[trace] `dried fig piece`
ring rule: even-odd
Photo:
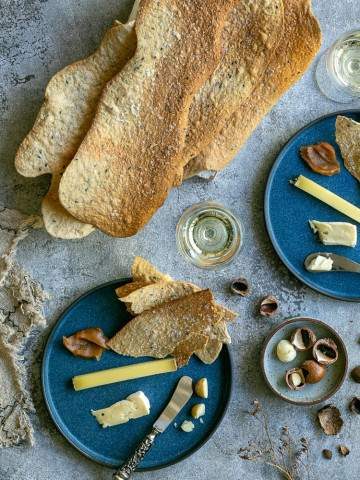
[[[248,282],[247,279],[241,277],[241,278],[234,280],[231,284],[231,289],[232,293],[239,295],[243,297],[248,296],[250,293],[250,287]]]
[[[340,172],[340,165],[336,157],[336,153],[334,147],[330,144],[326,142],[322,142],[314,145],[305,146],[300,149],[300,154],[302,158],[314,172],[327,176],[331,176]]]
[[[326,435],[336,435],[340,432],[343,425],[343,420],[342,420],[340,412],[336,406],[330,405],[326,405],[320,410],[319,410],[317,415],[321,427]]]
[[[301,369],[303,373],[305,380],[307,384],[314,384],[320,382],[324,377],[326,373],[326,369],[325,366],[321,365],[315,361],[313,360],[307,360],[302,364]]]
[[[313,347],[313,355],[315,359],[319,364],[323,365],[328,366],[336,362],[338,358],[338,349],[336,343],[332,339],[328,338],[318,340]]]
[[[279,310],[279,303],[276,297],[275,297],[271,295],[262,300],[260,307],[260,314],[263,316],[267,317],[271,317],[277,314]]]
[[[349,409],[352,413],[359,414],[360,414],[360,398],[358,397],[354,397],[351,401],[349,405]]]
[[[292,335],[291,342],[298,351],[306,351],[312,348],[316,342],[316,335],[311,329],[306,327],[302,327],[295,330]]]
[[[338,448],[339,453],[343,456],[345,456],[349,455],[350,451],[349,448],[344,445],[339,445]]]
[[[100,360],[101,357],[104,350],[108,348],[106,344],[108,340],[100,328],[89,328],[78,332],[69,337],[63,337],[63,344],[74,356],[78,356],[84,358],[93,358]]]
[[[300,390],[304,388],[306,384],[305,378],[303,372],[301,368],[295,368],[288,370],[286,373],[285,380],[289,388],[296,391]]]

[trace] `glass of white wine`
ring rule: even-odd
[[[360,99],[360,30],[355,30],[347,33],[341,37],[323,54],[318,63],[316,71],[316,79],[319,87],[323,94],[332,100],[339,103],[349,103]]]
[[[177,235],[177,245],[180,252],[186,259],[198,267],[206,269],[216,268],[224,265],[233,260],[241,248],[243,239],[241,222],[232,212],[216,202],[205,202],[194,205],[186,210],[181,217],[177,226],[176,237]]]

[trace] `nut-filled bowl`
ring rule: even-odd
[[[314,405],[327,400],[335,394],[341,387],[346,377],[348,368],[348,357],[346,347],[340,335],[331,327],[322,321],[307,317],[298,317],[287,320],[278,326],[266,337],[261,355],[261,364],[265,380],[270,389],[278,396],[287,402],[298,405]]]

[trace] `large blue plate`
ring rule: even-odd
[[[190,361],[189,365],[174,373],[160,375],[77,392],[73,389],[71,380],[74,375],[141,362],[149,359],[135,359],[120,356],[110,351],[105,352],[100,362],[73,357],[62,345],[62,337],[70,335],[79,330],[93,326],[100,326],[109,338],[130,319],[122,303],[117,300],[114,289],[130,279],[113,282],[100,286],[82,296],[63,313],[49,337],[43,358],[42,377],[44,397],[51,416],[59,430],[72,445],[89,458],[104,465],[114,468],[118,467],[133,451],[136,446],[150,430],[152,425],[168,402],[180,377],[187,374],[195,380],[204,377],[208,377],[209,387],[209,399],[205,400],[206,406],[206,415],[203,423],[195,421],[196,427],[192,433],[187,434],[172,425],[158,438],[153,448],[143,461],[139,470],[147,470],[161,468],[177,462],[192,454],[206,442],[219,425],[227,408],[231,393],[232,381],[232,365],[228,349],[224,347],[217,361],[212,365],[207,366],[195,358]],[[102,429],[91,414],[90,410],[106,407],[124,398],[140,389],[149,397],[151,404],[151,415],[112,428]],[[176,419],[176,424],[181,425],[182,421],[189,418],[189,412],[193,404],[198,403],[199,399],[194,396]]]
[[[265,217],[267,229],[271,240],[276,251],[284,263],[293,274],[304,283],[319,292],[338,299],[353,301],[360,301],[360,275],[351,273],[323,273],[319,274],[307,272],[303,264],[305,257],[312,252],[328,251],[346,256],[356,261],[360,261],[360,240],[356,248],[325,246],[320,243],[312,232],[308,224],[308,219],[315,219],[321,221],[344,221],[356,223],[340,213],[291,185],[289,181],[301,174],[306,176],[360,207],[360,191],[359,182],[345,169],[340,152],[335,141],[335,123],[337,115],[341,114],[360,121],[360,111],[345,111],[335,113],[321,118],[310,124],[296,134],[284,147],[278,157],[270,173],[265,195]],[[299,150],[301,146],[317,143],[322,141],[330,142],[335,148],[341,164],[341,173],[330,177],[326,177],[312,172],[299,155]]]

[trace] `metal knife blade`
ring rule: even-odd
[[[319,252],[317,253],[313,253],[307,256],[305,260],[305,268],[310,271],[309,266],[313,260],[318,256],[320,256],[333,259],[332,272],[347,272],[360,273],[360,264],[344,256],[339,255],[331,253],[323,252]]]
[[[179,381],[174,393],[170,401],[160,416],[156,421],[153,426],[157,430],[161,433],[165,431],[165,430],[169,425],[174,420],[177,415],[190,399],[193,393],[192,379],[187,376],[183,376]]]

